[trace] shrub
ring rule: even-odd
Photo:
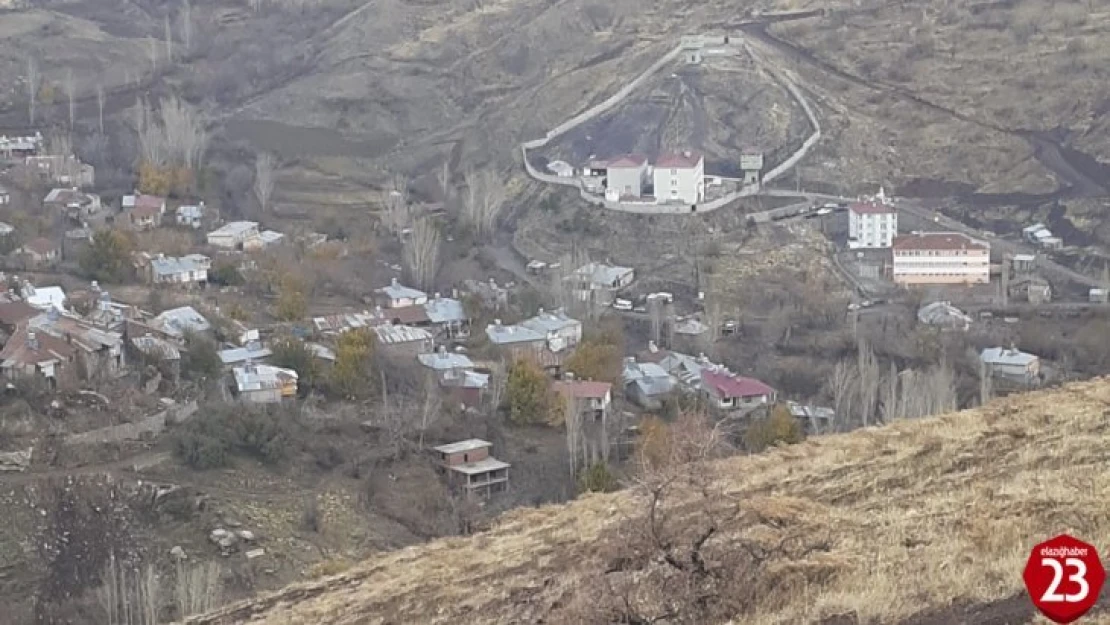
[[[253,456],[268,464],[276,464],[288,457],[295,436],[294,429],[295,424],[287,412],[279,407],[254,408],[236,405],[228,405],[201,410],[196,417],[187,422],[176,431],[173,438],[173,448],[178,458],[187,465],[195,469],[202,470],[226,466],[233,453]]]
[[[186,349],[182,355],[181,366],[182,373],[191,379],[212,378],[218,377],[221,371],[222,365],[215,342],[201,335],[189,332],[185,337]]]
[[[790,444],[800,443],[804,436],[801,427],[785,404],[779,404],[774,406],[767,418],[754,421],[748,428],[744,436],[745,444],[750,451],[759,451],[781,443]]]
[[[606,463],[600,462],[592,465],[580,473],[578,483],[580,492],[611,492],[617,489],[618,485],[615,477],[610,470]]]

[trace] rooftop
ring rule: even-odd
[[[980,357],[983,362],[996,365],[1022,366],[1026,366],[1038,360],[1037,356],[1014,349],[999,347],[985,348],[981,353]]]
[[[631,267],[615,266],[597,262],[591,262],[575,270],[575,276],[581,279],[588,279],[592,284],[600,286],[611,286],[635,270]]]
[[[970,250],[989,251],[989,244],[960,233],[952,232],[927,232],[896,236],[893,240],[893,250],[898,251],[927,251],[938,250],[947,251]]]
[[[874,202],[858,202],[850,205],[849,210],[854,213],[859,214],[892,214],[896,213],[895,207]]]
[[[486,458],[475,462],[471,462],[459,465],[453,465],[449,467],[450,470],[468,475],[473,475],[495,471],[510,468],[510,464],[491,457]]]
[[[226,365],[245,362],[249,360],[260,360],[273,355],[271,350],[258,344],[253,346],[232,348],[221,350],[218,353],[221,362]]]
[[[389,308],[381,311],[380,315],[383,322],[387,320],[396,324],[409,325],[425,324],[430,321],[426,308],[422,304]]]
[[[493,443],[480,439],[474,438],[434,447],[433,450],[440,453],[449,455],[459,453],[467,452],[491,447]]]
[[[402,325],[386,325],[380,325],[373,328],[379,341],[384,344],[399,344],[420,341],[430,341],[433,337],[426,329]]]
[[[632,168],[639,168],[646,164],[648,160],[646,156],[635,154],[628,154],[615,157],[605,162],[606,168],[609,169]]]
[[[136,337],[131,339],[131,343],[140,351],[146,355],[157,356],[167,360],[179,360],[181,356],[179,349],[172,343],[163,339],[150,335],[145,335]]]
[[[546,336],[526,327],[514,325],[500,325],[496,323],[486,326],[486,333],[491,342],[499,345],[528,342],[541,342],[546,340]]]
[[[537,315],[531,318],[522,321],[519,325],[541,334],[553,333],[570,327],[581,326],[581,322],[568,316],[562,309],[551,312],[546,312],[541,308]]]
[[[265,230],[259,233],[259,238],[263,243],[268,245],[276,243],[280,241],[284,238],[285,234],[272,230]]]
[[[660,154],[655,165],[656,168],[684,169],[691,169],[697,167],[703,160],[703,155],[697,152],[691,151],[681,151],[683,152],[667,153]]]
[[[188,331],[197,332],[205,332],[211,328],[210,323],[198,312],[192,306],[186,306],[165,311],[153,319],[154,324],[169,334],[179,336]]]
[[[464,354],[442,351],[438,351],[434,353],[418,354],[417,359],[422,365],[437,370],[464,369],[473,368],[474,365],[470,358]]]
[[[203,217],[204,209],[204,205],[182,205],[177,208],[176,214],[179,216],[198,219]]]
[[[774,394],[774,389],[759,380],[735,375],[725,371],[704,368],[701,373],[702,379],[706,385],[714,389],[723,396],[736,398],[753,397]]]
[[[210,259],[202,255],[191,255],[183,257],[166,257],[151,259],[151,265],[152,271],[157,275],[162,276],[196,272],[207,269],[210,264]]]
[[[0,351],[0,361],[5,368],[17,365],[34,365],[56,361],[67,361],[76,356],[76,349],[65,340],[47,333],[30,330],[27,326],[23,326],[13,334]],[[34,336],[33,345],[30,336]]]
[[[390,285],[377,289],[377,292],[385,294],[390,300],[415,299],[426,298],[427,294],[420,290],[402,285],[395,277]]]
[[[948,302],[937,301],[923,306],[918,310],[917,315],[918,319],[921,323],[933,325],[941,325],[955,323],[970,324],[972,320],[968,315]]]
[[[59,246],[58,244],[44,237],[39,237],[29,241],[23,245],[23,248],[28,251],[40,255],[44,255],[57,250]]]
[[[261,364],[252,364],[233,368],[233,373],[239,392],[278,388],[290,382],[295,382],[299,379],[296,370]]]
[[[554,382],[552,387],[557,393],[570,396],[577,399],[603,399],[611,393],[611,384],[607,382],[590,381],[580,380],[563,380]]]
[[[438,297],[429,300],[424,306],[428,318],[432,323],[439,324],[457,322],[463,322],[467,320],[467,316],[462,302],[455,299]]]
[[[258,227],[258,223],[250,221],[235,221],[228,223],[209,233],[209,236],[215,235],[218,236],[241,236]]]

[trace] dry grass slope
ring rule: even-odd
[[[742,620],[748,623],[809,623],[854,612],[859,621],[896,622],[934,607],[1001,600],[1020,593],[1020,573],[1032,542],[1068,530],[1098,545],[1110,545],[1110,480],[1106,480],[1110,380],[1102,379],[1000,400],[981,409],[816,440],[753,457],[729,459],[708,468],[724,496],[782,524],[821,535],[830,548],[787,565],[795,571],[823,571],[804,587],[786,586]],[[478,615],[486,623],[555,622],[571,588],[597,564],[602,541],[615,540],[609,531],[638,505],[631,493],[586,497],[567,506],[516,511],[481,536],[443,540],[382,556],[335,577],[297,586],[190,621],[199,625],[315,623],[326,625],[354,623],[449,623]],[[726,550],[731,541],[749,528],[724,529],[719,544]]]

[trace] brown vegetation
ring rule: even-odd
[[[543,615],[548,622],[576,622],[582,606],[572,598],[590,590],[605,610],[623,595],[594,583],[617,565],[642,568],[642,574],[672,585],[702,579],[695,587],[717,610],[706,623],[733,618],[747,623],[816,622],[838,615],[893,622],[936,606],[1000,600],[1020,592],[1020,572],[1032,543],[1068,529],[1100,545],[1110,539],[1105,509],[1106,481],[1098,479],[1100,450],[1108,429],[1102,414],[1110,396],[1107,379],[998,400],[984,408],[844,435],[818,438],[756,456],[706,463],[690,476],[702,484],[661,507],[675,560],[687,571],[672,580],[664,572],[676,565],[624,550],[625,563],[619,561],[629,522],[641,522],[649,499],[634,490],[611,495],[590,495],[567,506],[509,512],[489,531],[476,537],[437,541],[420,548],[375,558],[336,578],[300,585],[190,621],[198,625],[308,621],[326,625],[364,617],[446,623],[478,612],[489,623],[531,622]],[[687,604],[658,605],[658,598],[635,596],[644,610],[689,610]],[[740,566],[722,579],[688,576],[691,569],[721,572],[725,564]],[[697,551],[692,551],[717,518],[719,522]],[[774,592],[752,592],[773,583]]]

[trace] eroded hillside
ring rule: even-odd
[[[1021,570],[1032,543],[1067,530],[1100,546],[1110,543],[1106,442],[1110,383],[1103,379],[996,401],[982,409],[818,439],[753,457],[733,458],[702,468],[712,482],[712,504],[694,493],[659,515],[666,522],[697,528],[712,516],[714,529],[699,551],[708,571],[724,562],[749,562],[751,569],[720,578],[719,592],[737,592],[742,587],[775,591],[721,602],[739,623],[853,623],[1032,622],[1032,607],[1021,594]],[[635,554],[620,555],[623,544],[634,542],[648,509],[643,496],[634,490],[606,496],[588,496],[567,506],[522,510],[509,514],[487,532],[467,538],[441,540],[376,558],[338,577],[296,586],[192,620],[194,624],[271,623],[446,623],[475,618],[488,623],[605,621],[612,615],[599,613],[624,586],[612,579],[638,566],[641,579],[666,565],[663,557],[638,562]]]

